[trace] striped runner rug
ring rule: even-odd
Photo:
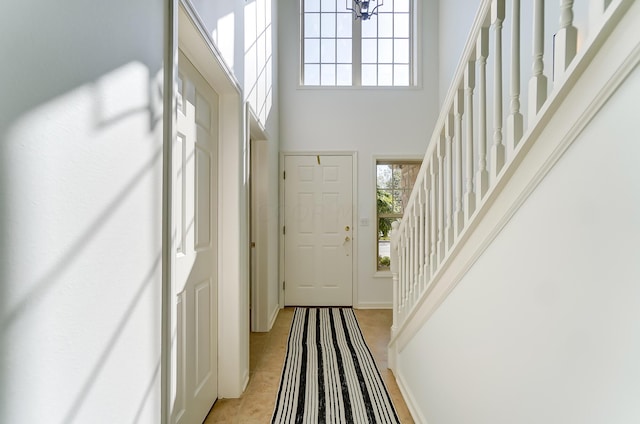
[[[399,423],[395,409],[370,351],[366,344],[357,322],[354,312],[351,308],[296,308],[288,340],[287,352],[272,420],[272,424],[289,423]]]

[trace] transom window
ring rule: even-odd
[[[301,84],[307,86],[408,86],[415,85],[413,67],[413,0],[385,0],[383,5],[377,9],[378,14],[365,21],[354,19],[352,12],[347,9],[348,0],[302,0]]]
[[[376,164],[376,199],[377,221],[377,271],[388,271],[390,263],[390,239],[391,223],[402,218],[405,207],[408,202],[421,165],[420,161],[399,160],[389,161],[378,160]]]

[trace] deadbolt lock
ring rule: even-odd
[[[345,231],[349,231],[350,229],[350,227],[349,226],[345,226]]]

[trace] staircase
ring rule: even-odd
[[[632,0],[553,1],[482,0],[465,48],[426,151],[421,168],[402,220],[393,224],[391,251],[394,299],[392,335],[389,347],[389,362],[416,422],[444,423],[599,422],[640,422],[640,411],[624,399],[640,395],[640,369],[629,355],[640,351],[635,322],[640,321],[639,289],[640,219],[640,178],[634,164],[640,161],[640,71],[640,2]],[[592,369],[613,366],[617,371],[598,373]]]

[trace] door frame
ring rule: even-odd
[[[352,239],[355,243],[352,252],[352,307],[358,306],[358,246],[359,238],[357,221],[358,213],[358,193],[357,189],[358,173],[358,156],[356,151],[280,151],[279,176],[279,206],[280,210],[279,219],[279,232],[280,236],[279,251],[279,304],[282,309],[285,305],[284,287],[285,267],[285,237],[282,230],[284,226],[285,196],[285,187],[283,175],[285,161],[285,157],[290,156],[348,156],[352,158],[352,229],[353,227]]]
[[[247,131],[250,137],[249,170],[250,170],[249,181],[250,186],[249,201],[248,225],[250,229],[250,242],[256,244],[249,247],[251,314],[251,331],[258,332],[268,332],[272,325],[272,314],[269,310],[269,279],[268,262],[269,234],[266,222],[260,214],[260,205],[268,204],[269,168],[268,154],[264,154],[268,147],[269,140],[265,129],[261,124],[249,103],[246,103]]]
[[[173,253],[176,244],[172,234],[172,149],[176,136],[176,100],[178,69],[178,49],[182,50],[195,67],[219,96],[218,166],[218,205],[228,204],[233,206],[218,208],[218,341],[225,339],[225,343],[218,343],[218,398],[239,398],[248,382],[249,374],[248,261],[247,192],[244,177],[248,175],[246,155],[249,150],[249,137],[244,126],[244,104],[241,87],[220,53],[192,5],[187,0],[168,0],[168,8],[165,18],[165,66],[162,84],[164,114],[163,125],[162,237],[163,241],[162,278],[162,341],[160,366],[161,382],[161,423],[166,424],[170,422],[173,402],[171,389],[175,381],[172,359],[172,330],[176,324],[176,308],[173,299],[174,268]]]

